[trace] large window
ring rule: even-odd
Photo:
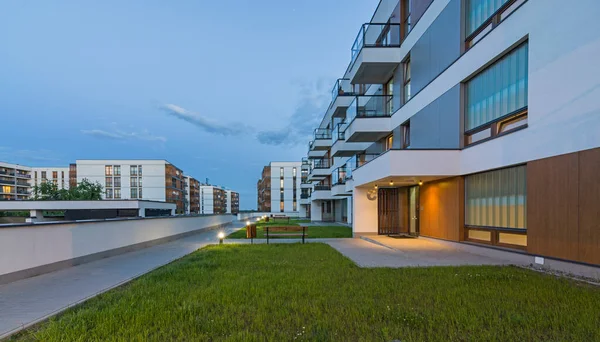
[[[465,83],[466,102],[465,117],[465,145],[493,137],[517,129],[526,127],[527,121],[528,89],[528,43],[525,42]]]
[[[105,175],[108,176],[112,176],[113,174],[113,167],[110,165],[106,165],[105,168]]]
[[[466,30],[465,35],[466,38],[465,43],[466,50],[471,47],[485,36],[490,31],[527,0],[466,0],[465,13],[465,26]]]
[[[411,97],[411,72],[410,59],[407,59],[403,64],[403,103],[405,103],[409,101]]]
[[[481,173],[465,177],[465,202],[466,210],[465,223],[467,228],[466,239],[476,240],[494,244],[503,244],[525,246],[527,221],[526,217],[527,207],[526,178],[526,166],[519,166],[510,168]]]

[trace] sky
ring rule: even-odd
[[[240,209],[256,209],[256,183],[264,166],[271,161],[299,161],[305,156],[312,131],[319,124],[331,99],[330,91],[337,78],[342,77],[350,60],[350,48],[362,24],[369,21],[379,0],[185,0],[171,1],[157,0],[49,1],[5,0],[0,3],[0,124],[2,135],[0,142],[0,161],[31,166],[66,166],[78,159],[165,159],[199,180],[227,187],[240,192]]]

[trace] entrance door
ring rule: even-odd
[[[380,188],[378,191],[378,233],[381,235],[394,235],[400,233],[400,223],[399,192],[397,188]]]
[[[419,186],[414,186],[409,189],[409,235],[419,235]]]

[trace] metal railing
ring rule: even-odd
[[[314,139],[331,139],[331,132],[329,129],[325,128],[316,128],[314,131]]]
[[[320,159],[315,159],[313,162],[313,169],[328,169],[331,165],[330,160],[327,158],[324,158]]]
[[[353,63],[363,47],[400,47],[401,39],[401,24],[397,23],[367,23],[362,25],[352,46],[351,51],[351,63]]]
[[[346,122],[350,122],[358,117],[361,118],[389,117],[393,114],[395,109],[393,105],[393,95],[362,95],[360,96],[356,96],[349,106],[346,111]]]

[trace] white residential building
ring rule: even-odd
[[[185,181],[183,171],[165,160],[76,160],[77,183],[87,179],[92,182],[99,182],[104,188],[104,199],[140,199],[176,203],[178,213],[185,213]]]
[[[29,167],[16,164],[12,164],[0,162],[0,200],[24,200],[29,199],[31,183],[31,168]]]
[[[222,214],[227,212],[227,197],[226,190],[218,186],[213,185],[201,184],[200,187],[200,214]]]
[[[300,216],[305,216],[306,212],[301,210],[300,206],[301,190],[302,162],[272,162],[263,168],[262,177],[258,182],[257,186],[258,196],[258,210],[263,212],[282,213],[300,213]]]
[[[69,189],[69,167],[31,167],[32,179],[31,186],[39,185],[43,182],[46,181],[54,183],[58,189]]]
[[[536,256],[600,265],[600,232],[597,228],[600,190],[600,68],[597,62],[600,51],[600,1],[580,0],[572,7],[559,0],[381,0],[369,23],[357,28],[358,32],[345,73],[333,86],[331,102],[309,145],[312,220],[331,220],[352,223],[354,234],[413,235],[517,249]]]

